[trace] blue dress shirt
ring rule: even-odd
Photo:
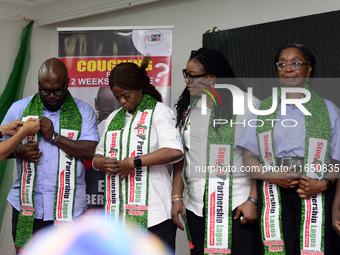
[[[281,104],[279,104],[277,119],[281,120],[275,122],[274,131],[274,149],[276,157],[280,158],[285,157],[305,157],[305,116],[297,106],[287,105],[287,110],[286,115],[281,115]],[[330,157],[336,160],[340,161],[340,110],[336,105],[329,101],[324,99],[326,103],[330,117],[332,134],[330,142]],[[256,133],[256,128],[249,126],[246,122],[246,126],[237,144],[237,147],[242,150],[247,149],[259,156],[260,155]],[[252,113],[248,120],[257,119],[257,115]],[[297,123],[296,127],[284,127],[282,124],[282,120],[285,126],[293,126]],[[253,121],[249,125],[255,126],[257,122]],[[258,110],[260,103],[256,107]]]
[[[39,141],[39,150],[43,152],[40,158],[42,161],[37,163],[37,171],[34,194],[34,200],[36,213],[34,218],[46,220],[54,220],[54,205],[56,189],[58,165],[58,147],[50,143],[42,134]],[[81,134],[79,140],[99,141],[99,138],[96,121],[95,114],[92,108],[87,104],[75,98],[73,98],[82,116],[82,123]],[[75,217],[81,214],[87,208],[86,197],[85,171],[83,159],[78,159],[76,195],[75,199],[74,212]],[[8,111],[1,125],[4,125],[14,120],[19,119],[33,96],[15,102]],[[17,172],[18,176],[9,194],[7,199],[16,210],[20,210],[19,194],[20,186],[20,180],[22,160],[17,158]],[[59,133],[59,118],[62,106],[60,109],[54,112],[47,110],[44,106],[42,116],[49,118],[53,123],[55,131]],[[1,140],[6,140],[10,136],[6,136]]]

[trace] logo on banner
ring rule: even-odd
[[[323,147],[323,142],[318,142],[317,145],[318,146],[315,153],[314,157],[314,161],[311,163],[314,164],[315,174],[319,177],[321,177],[322,174],[321,171],[323,163],[321,160],[321,154]]]
[[[140,139],[145,140],[146,138],[146,133],[147,127],[145,124],[144,126],[146,118],[148,114],[147,110],[146,112],[143,112],[140,120],[137,124],[137,125],[134,129],[137,135]]]
[[[118,149],[117,149],[113,147],[111,147],[111,152],[110,150],[111,157],[112,159],[116,159],[117,157]]]
[[[147,31],[147,32],[143,34],[143,41],[145,45],[145,49],[146,48],[149,46],[153,46],[157,45],[163,41],[164,37],[162,33],[158,31]]]

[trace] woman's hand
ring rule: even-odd
[[[320,180],[307,177],[302,175],[300,179],[299,180],[299,187],[296,192],[297,192],[301,199],[302,198],[308,198],[316,194],[321,192],[326,191],[327,187],[327,182],[324,180]]]
[[[295,188],[299,183],[299,179],[301,175],[297,173],[293,172],[284,172],[285,170],[283,171],[274,173],[270,173],[272,176],[267,181],[271,183],[275,184],[283,188],[290,189]]]
[[[183,220],[183,215],[184,211],[183,208],[184,206],[182,200],[179,199],[179,200],[174,201],[172,204],[171,216],[174,223],[177,227],[183,231],[184,231],[184,228],[179,219],[178,215],[180,214]]]
[[[121,180],[122,180],[128,176],[133,170],[135,168],[134,164],[134,160],[135,159],[126,157],[124,160],[118,162],[118,165],[117,165],[119,173],[120,179]]]
[[[104,172],[110,175],[116,175],[118,172],[119,174],[118,166],[118,162],[120,161],[111,158],[109,157],[104,157],[101,155],[95,154],[94,157],[93,164],[94,168],[98,169],[102,172]]]
[[[3,136],[8,135],[12,136],[17,133],[17,132],[24,123],[25,122],[23,122],[19,120],[15,120],[5,125],[0,127],[2,132],[2,134]]]
[[[257,207],[253,202],[246,200],[248,201],[246,201],[237,207],[235,217],[234,215],[234,220],[236,220],[240,217],[241,224],[244,225],[253,223],[257,221],[258,217],[258,212]],[[243,216],[239,217],[242,213]]]

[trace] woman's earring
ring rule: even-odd
[[[307,83],[310,77],[310,75],[309,72],[306,78],[306,81]]]

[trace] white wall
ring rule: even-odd
[[[108,26],[134,26],[174,25],[173,40],[172,85],[172,106],[184,87],[184,83],[181,71],[185,66],[191,50],[202,46],[202,34],[215,26],[220,30],[228,29],[309,15],[340,10],[340,1],[336,0],[289,0],[283,1],[261,0],[169,0],[126,9],[119,11],[71,21],[43,27],[34,27],[32,38],[32,61],[27,80],[24,96],[31,95],[37,91],[37,72],[40,65],[44,60],[53,56],[57,56],[57,38],[56,27]],[[9,22],[0,22],[0,51],[1,55],[0,62],[0,92],[3,88],[6,78],[16,55],[18,39],[8,36],[9,32],[7,28]],[[180,247],[178,254],[188,254],[186,238],[179,230],[178,234],[181,240]],[[18,33],[23,23],[10,22],[10,33]],[[2,41],[11,49],[4,48]],[[5,69],[1,70],[4,65]]]
[[[126,9],[119,11],[61,23],[43,28],[36,28],[32,45],[33,56],[39,57],[39,61],[33,58],[34,62],[38,62],[33,66],[35,75],[40,64],[44,59],[50,57],[50,54],[57,55],[57,38],[55,30],[56,27],[63,27],[76,26],[80,27],[89,26],[121,26],[152,25],[174,25],[173,39],[172,90],[172,106],[184,87],[181,71],[185,66],[191,50],[199,48],[202,44],[202,34],[215,26],[221,30],[263,23],[296,17],[338,10],[340,9],[340,1],[334,0],[298,0],[275,1],[269,0],[167,0]],[[32,84],[36,84],[36,75],[32,79]],[[32,94],[36,90],[30,91],[28,89],[26,95]]]

